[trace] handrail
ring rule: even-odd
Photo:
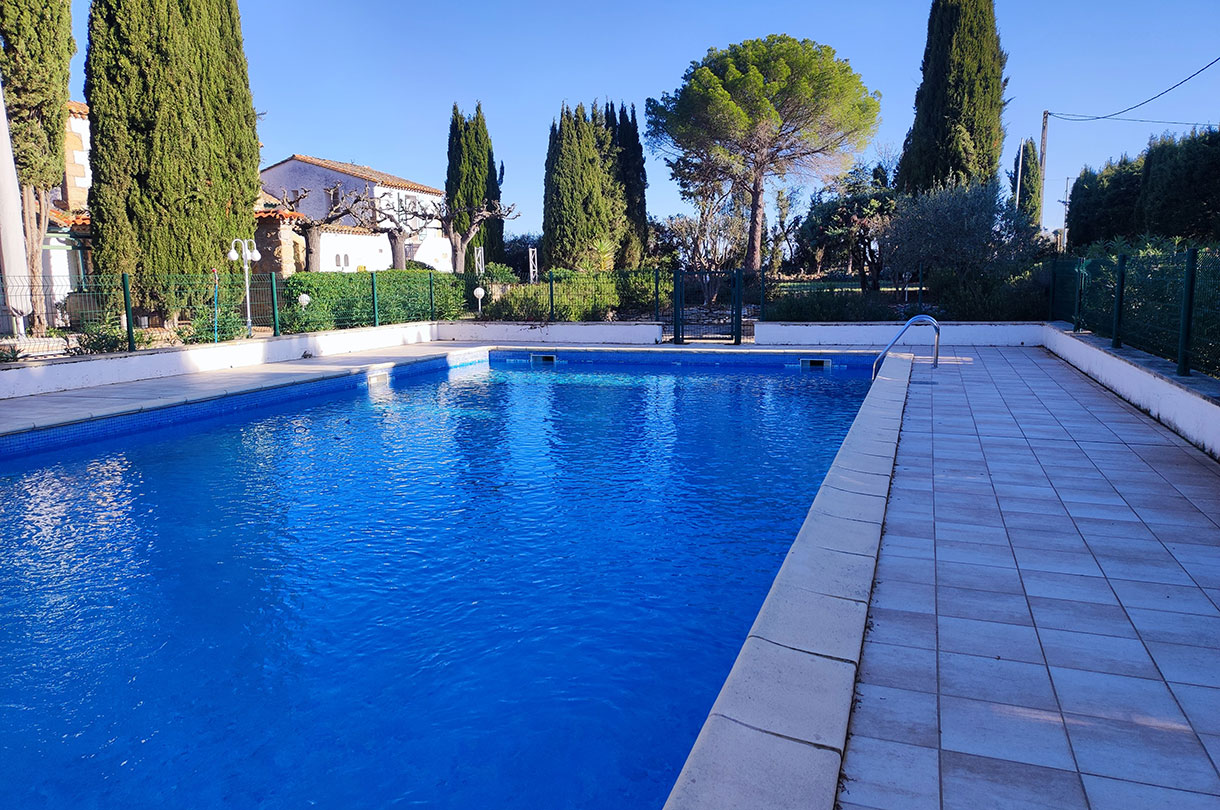
[[[921,324],[930,324],[935,329],[933,368],[938,367],[939,353],[940,327],[937,321],[930,316],[921,314],[913,317],[907,321],[898,333],[883,350],[874,362],[872,370],[872,380],[876,378],[881,362],[902,336],[911,326]]]

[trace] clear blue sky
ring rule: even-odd
[[[537,231],[541,221],[543,168],[549,124],[562,104],[608,98],[636,104],[642,123],[644,100],[675,88],[688,64],[712,47],[779,32],[833,46],[882,98],[882,121],[874,144],[899,149],[911,122],[930,0],[877,0],[873,2],[640,2],[633,0],[593,5],[569,2],[372,3],[301,0],[290,4],[245,0],[241,4],[245,41],[265,166],[295,152],[360,163],[431,185],[444,185],[448,120],[454,100],[467,112],[482,100],[497,157],[506,163],[505,201],[517,203],[522,218],[508,224],[508,232]],[[997,0],[997,14],[1003,48],[1009,53],[1005,167],[1010,167],[1019,137],[1039,135],[1042,110],[1108,114],[1155,94],[1220,55],[1220,1],[1170,0],[1153,4],[1119,0]],[[1069,123],[1052,120],[1048,151],[1047,226],[1061,225],[1064,181],[1088,165],[1144,149],[1150,135],[1183,127],[1121,122]],[[1220,121],[1220,68],[1219,64],[1181,88],[1130,115],[1176,121]],[[664,215],[686,210],[660,160],[649,156],[649,213]],[[72,96],[81,100],[88,0],[72,0],[78,51],[74,66]]]

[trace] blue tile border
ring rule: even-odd
[[[574,364],[674,365],[693,366],[728,366],[762,368],[796,368],[802,359],[830,359],[832,367],[871,368],[876,356],[875,352],[849,353],[838,351],[820,351],[815,347],[802,350],[776,351],[741,350],[720,351],[694,348],[666,349],[599,349],[541,347],[523,349],[494,348],[489,351],[490,362],[529,362],[534,355],[552,355],[557,363]]]
[[[195,401],[59,425],[0,435],[0,457],[7,461],[33,454],[66,448],[101,439],[131,435],[149,430],[218,417],[241,411],[278,406],[286,402],[368,387],[370,380],[384,375],[397,379],[487,363],[486,352],[461,351],[449,354],[402,362],[391,367],[373,366],[319,379],[295,382],[250,391],[227,394]]]

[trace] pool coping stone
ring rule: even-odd
[[[911,353],[888,354],[821,486],[665,804],[665,810],[706,810],[763,806],[780,809],[829,810],[835,802],[876,569],[880,539],[913,360]]]

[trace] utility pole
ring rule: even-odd
[[[1040,156],[1039,160],[1041,189],[1040,190],[1040,197],[1042,201],[1039,226],[1041,231],[1044,225],[1045,211],[1046,207],[1045,203],[1046,165],[1047,137],[1049,114],[1049,110],[1044,110],[1042,118],[1041,145]]]
[[[1023,171],[1024,139],[1019,144],[1019,152],[1018,169],[1016,177],[1015,198],[1014,209],[1019,210],[1020,206],[1020,199],[1022,176]]]

